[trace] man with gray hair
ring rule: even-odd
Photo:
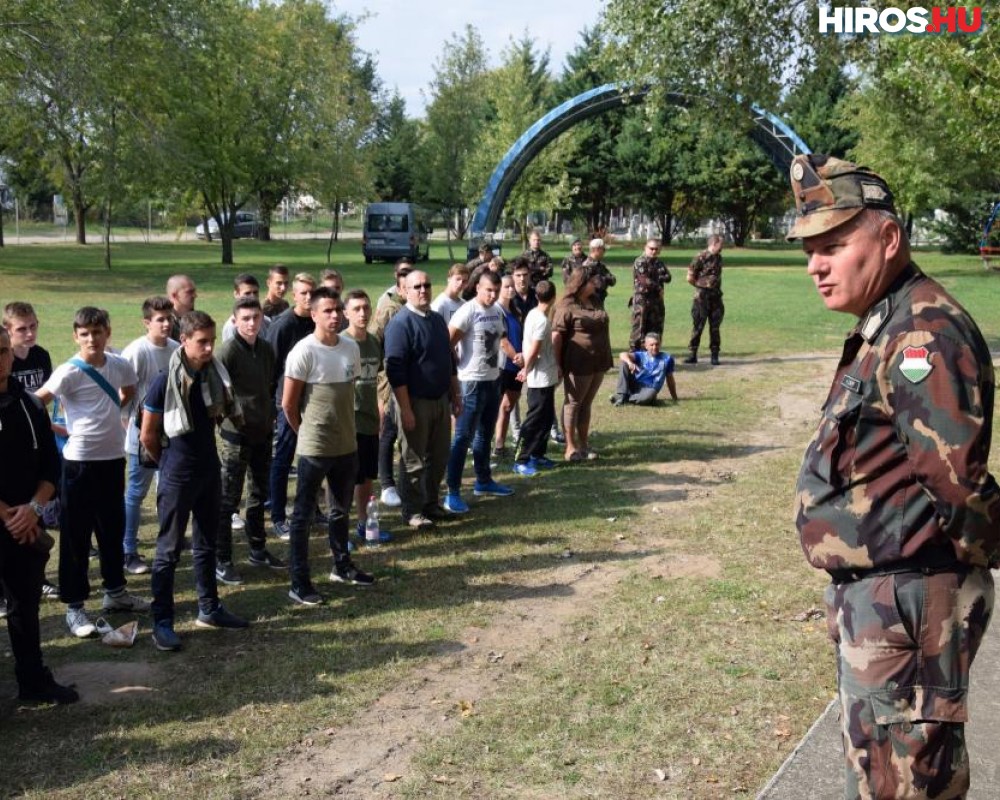
[[[589,254],[582,265],[589,268],[592,275],[600,279],[594,297],[596,306],[603,310],[609,287],[616,285],[616,277],[603,261],[606,250],[605,241],[598,237],[589,242]]]
[[[847,336],[817,431],[806,451],[797,483],[795,521],[807,561],[831,577],[826,593],[828,629],[836,647],[847,798],[954,798],[966,796],[971,778],[963,725],[968,715],[969,670],[991,617],[995,589],[990,569],[1000,565],[1000,489],[988,469],[994,401],[994,373],[990,352],[973,319],[947,291],[913,264],[905,229],[894,212],[893,194],[882,177],[864,167],[821,154],[795,156],[791,166],[791,183],[798,215],[788,239],[801,239],[810,275],[826,308],[856,316],[857,322]]]
[[[674,374],[675,365],[673,356],[660,351],[660,335],[651,331],[644,336],[642,348],[620,353],[619,375],[616,391],[610,398],[613,405],[622,406],[627,404],[651,406],[656,404],[658,394],[666,384],[672,400],[676,403],[678,399]]]

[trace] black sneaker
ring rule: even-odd
[[[335,566],[328,578],[333,582],[344,583],[364,587],[372,586],[375,582],[375,578],[371,575],[358,570],[354,565],[349,562],[345,564]]]
[[[685,358],[682,363],[687,364],[697,364],[697,356],[692,354]]]
[[[249,627],[248,621],[231,613],[220,603],[211,613],[199,612],[196,622],[196,626],[206,628],[235,629],[240,629]]]
[[[70,704],[79,701],[79,694],[72,685],[66,686],[57,683],[49,669],[43,668],[41,678],[31,685],[19,688],[18,698],[19,702],[34,704]]]
[[[307,606],[317,606],[324,602],[323,597],[310,585],[298,588],[294,587],[289,590],[288,595],[290,599],[299,604]]]
[[[237,571],[231,561],[221,561],[217,563],[216,571],[216,577],[219,582],[228,585],[242,585],[243,579]]]
[[[161,651],[167,652],[180,650],[182,645],[179,636],[174,632],[172,619],[164,619],[154,623],[152,634],[152,639],[156,648]]]
[[[144,574],[149,572],[150,568],[145,559],[137,553],[126,554],[124,561],[124,567],[126,571],[131,574]]]
[[[257,566],[265,566],[274,569],[280,570],[287,569],[287,563],[276,557],[267,550],[263,549],[258,551],[251,551],[247,561],[252,565]]]
[[[719,354],[713,353],[710,360],[711,365],[716,366],[720,365]]]
[[[58,586],[45,579],[42,585],[42,599],[56,600],[60,599],[59,589]]]

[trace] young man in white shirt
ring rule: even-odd
[[[555,419],[555,390],[563,378],[552,346],[552,327],[550,313],[556,294],[554,284],[544,279],[536,286],[538,305],[529,311],[524,325],[523,344],[524,363],[516,378],[527,385],[528,410],[521,427],[520,442],[513,469],[515,473],[527,476],[536,475],[539,470],[551,468],[555,465],[546,456],[549,430]]]
[[[288,424],[297,436],[298,474],[294,507],[290,528],[290,559],[291,585],[288,596],[295,602],[305,605],[318,605],[324,600],[312,584],[308,556],[308,529],[316,509],[316,493],[325,478],[328,483],[332,502],[328,518],[328,538],[334,561],[330,581],[362,586],[372,586],[374,578],[356,568],[350,559],[348,543],[349,513],[358,469],[354,383],[361,370],[360,352],[357,343],[338,334],[343,317],[343,301],[327,287],[319,287],[311,295],[311,314],[316,330],[296,344],[286,358],[282,406]]]
[[[135,395],[128,409],[126,441],[127,475],[125,498],[125,529],[123,545],[125,570],[132,574],[143,574],[149,571],[149,565],[138,551],[138,531],[141,519],[141,506],[148,493],[156,468],[141,466],[139,459],[139,429],[134,423],[135,411],[142,402],[154,378],[167,370],[171,355],[180,345],[168,336],[173,322],[173,304],[166,296],[152,296],[143,301],[142,312],[146,334],[130,342],[120,354],[131,364],[138,378]]]
[[[449,269],[445,290],[434,299],[430,308],[441,315],[448,325],[454,313],[465,303],[461,296],[469,279],[470,271],[469,267],[464,264],[456,263]]]
[[[91,591],[88,575],[91,536],[96,535],[104,593],[102,611],[147,611],[150,603],[127,592],[123,558],[125,465],[125,433],[121,418],[121,407],[131,404],[138,378],[131,364],[125,358],[104,352],[111,333],[110,318],[105,310],[86,306],[77,311],[73,324],[79,355],[58,367],[36,394],[45,404],[58,396],[66,413],[69,438],[63,452],[64,461],[60,489],[60,529],[59,580],[61,600],[68,605],[66,620],[68,628],[78,639],[96,635],[96,629],[83,607]]]
[[[478,277],[476,295],[456,312],[449,325],[450,343],[457,348],[458,372],[462,395],[462,411],[456,418],[446,475],[448,491],[443,504],[445,509],[456,514],[466,513],[470,507],[460,498],[461,481],[467,453],[471,443],[476,476],[474,495],[510,496],[514,490],[493,480],[490,464],[490,448],[500,404],[499,355],[501,347],[509,358],[519,365],[524,361],[507,340],[503,313],[496,303],[501,283],[500,275],[487,269]]]

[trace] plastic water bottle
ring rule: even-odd
[[[365,539],[367,546],[376,546],[380,544],[380,530],[378,504],[376,497],[372,493],[366,507]]]

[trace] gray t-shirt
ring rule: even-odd
[[[301,399],[302,418],[298,436],[296,453],[301,456],[330,457],[349,454],[356,451],[355,399],[354,382],[361,372],[361,361],[358,343],[341,335],[333,346],[323,344],[312,334],[296,344],[289,353],[285,365],[285,377],[302,381],[306,384]]]
[[[170,359],[174,351],[181,345],[176,341],[169,338],[164,346],[157,346],[145,336],[131,341],[123,350],[121,356],[132,364],[138,378],[135,396],[129,408],[124,410],[128,416],[126,435],[126,453],[131,454],[138,454],[139,430],[134,423],[135,411],[143,401],[148,390],[156,376],[167,371]]]
[[[464,305],[464,301],[460,298],[456,299],[449,297],[446,293],[442,292],[433,301],[431,305],[432,309],[443,317],[446,323],[449,324],[451,319],[457,310]]]

